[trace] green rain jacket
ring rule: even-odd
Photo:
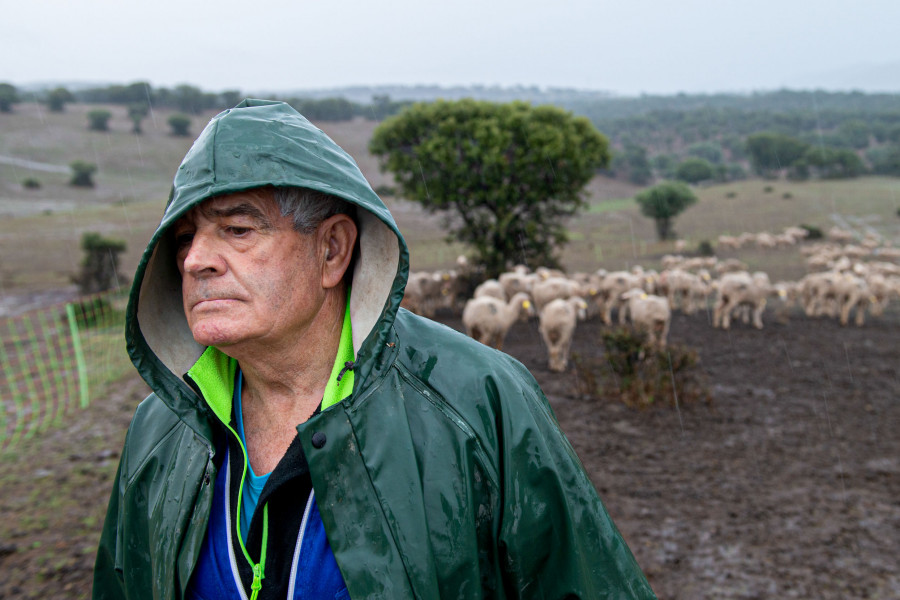
[[[191,207],[213,196],[267,185],[307,187],[336,195],[358,206],[359,252],[352,280],[350,306],[356,363],[353,391],[348,398],[297,426],[329,542],[352,599],[521,598],[653,598],[653,593],[559,426],[537,382],[519,362],[441,325],[399,309],[408,273],[408,250],[389,211],[372,190],[352,158],[287,104],[247,99],[211,120],[178,168],[167,210],[137,269],[127,312],[126,336],[130,357],[154,392],[139,405],[127,435],[96,559],[94,598],[182,598],[196,563],[210,514],[216,471],[214,432],[222,425],[207,403],[183,377],[205,349],[193,340],[182,309],[180,281],[168,228]],[[326,444],[318,449],[311,442],[314,432],[325,433]]]

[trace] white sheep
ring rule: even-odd
[[[548,365],[550,370],[560,372],[564,371],[568,362],[569,351],[577,321],[586,319],[587,303],[580,297],[574,296],[567,299],[557,299],[550,301],[539,313],[539,331],[548,350]]]
[[[666,283],[667,298],[672,309],[679,305],[685,314],[692,314],[701,306],[705,305],[710,289],[708,282],[710,278],[709,273],[705,272],[701,276],[679,269],[663,272]]]
[[[763,326],[761,317],[766,304],[766,299],[769,289],[758,284],[750,274],[745,272],[736,272],[734,273],[726,273],[716,284],[718,295],[713,314],[713,326],[729,330],[732,313],[741,306],[746,305],[753,311],[753,326],[760,330]]]
[[[484,344],[498,349],[502,349],[503,342],[511,326],[519,318],[523,311],[533,314],[533,307],[529,298],[528,294],[520,292],[512,297],[507,303],[493,297],[485,296],[469,300],[463,310],[462,321],[465,327],[467,335]]]
[[[648,345],[662,349],[666,347],[671,318],[671,310],[668,301],[665,297],[647,294],[643,289],[636,287],[621,294],[621,299],[627,303],[629,313],[633,326],[638,330],[644,331],[648,337]]]
[[[565,299],[575,296],[581,296],[586,295],[582,285],[576,281],[563,277],[551,277],[545,280],[536,282],[532,289],[532,294],[537,312],[540,313],[547,304],[556,299]]]
[[[505,302],[507,297],[503,287],[497,279],[487,279],[476,287],[473,293],[474,298],[485,296],[493,297],[501,300]]]
[[[602,281],[599,292],[596,297],[601,306],[603,322],[608,325],[612,322],[611,313],[613,308],[617,308],[619,312],[619,323],[624,325],[626,317],[625,309],[626,300],[622,298],[622,294],[633,288],[642,288],[642,282],[641,278],[627,271],[615,271],[607,274]]]

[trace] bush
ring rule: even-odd
[[[191,119],[187,115],[180,113],[175,113],[170,116],[167,121],[172,130],[172,135],[179,136],[189,136],[190,134],[189,130],[191,123]]]
[[[112,115],[110,111],[103,109],[96,109],[88,112],[87,115],[89,122],[88,130],[97,131],[109,131],[108,122]]]
[[[730,191],[726,193],[726,198],[733,198],[737,197],[737,192],[733,191]]]
[[[785,199],[789,199],[793,198],[793,196],[791,192],[785,192],[782,194],[782,198]]]
[[[39,180],[33,177],[29,177],[24,180],[22,184],[24,188],[29,189],[41,189],[41,184]]]
[[[106,238],[95,232],[87,232],[82,235],[81,246],[85,253],[81,266],[80,274],[74,280],[82,294],[92,294],[122,286],[118,273],[119,261],[119,254],[126,249],[126,243],[121,240]]]
[[[823,239],[824,235],[821,229],[817,227],[810,225],[805,224],[801,224],[800,227],[806,230],[808,233],[806,240]]]
[[[72,176],[69,183],[74,186],[83,187],[94,187],[93,174],[98,170],[95,164],[77,160],[69,164],[72,171]]]
[[[675,178],[686,183],[694,184],[715,178],[716,173],[712,164],[708,161],[701,158],[689,158],[682,162],[676,167],[675,174]]]
[[[606,351],[605,359],[586,360],[578,355],[573,355],[576,371],[576,389],[581,396],[591,400],[602,399],[617,400],[633,408],[647,408],[655,406],[681,406],[699,401],[711,402],[711,397],[699,372],[699,357],[696,351],[687,348],[673,347],[661,351],[646,346],[646,335],[629,328],[617,328],[603,333],[602,338]]]
[[[702,256],[714,256],[715,254],[714,250],[710,241],[708,240],[703,240],[698,244],[697,253]]]
[[[763,192],[766,193],[771,193],[774,191],[774,187],[769,185],[768,185],[763,188]]]

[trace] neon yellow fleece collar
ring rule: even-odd
[[[209,346],[187,373],[198,386],[204,399],[221,421],[226,424],[230,423],[231,417],[235,378],[238,366],[238,362],[214,347]],[[347,301],[337,355],[323,395],[321,409],[325,410],[349,396],[353,390],[354,372],[346,367],[346,363],[354,361],[349,295]]]

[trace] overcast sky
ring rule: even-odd
[[[142,79],[157,87],[189,82],[211,92],[235,88],[245,92],[321,89],[350,85],[406,84],[536,86],[605,90],[621,94],[773,90],[784,87],[900,91],[900,0],[457,0],[320,1],[297,0],[219,1],[159,0],[141,3],[118,0],[0,0],[0,80],[20,85],[46,81],[128,83]]]

